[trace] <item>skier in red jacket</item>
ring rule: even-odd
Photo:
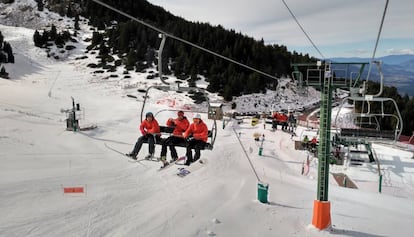
[[[145,158],[145,159],[149,159],[153,158],[153,155],[155,151],[155,148],[156,140],[160,139],[160,128],[158,123],[151,112],[146,113],[146,119],[141,123],[140,128],[142,135],[143,136],[139,137],[136,143],[132,152],[126,155],[136,160],[139,152],[145,140],[148,142],[149,149],[149,153]]]
[[[173,119],[173,118],[168,119],[166,123],[168,127],[174,127],[174,129],[171,136],[164,140],[163,144],[162,145],[160,158],[163,163],[163,166],[168,165],[168,162],[166,161],[167,147],[168,145],[170,148],[171,155],[172,161],[173,161],[177,160],[178,156],[175,147],[176,144],[182,143],[186,141],[184,138],[183,134],[187,129],[189,127],[189,123],[188,118],[184,116],[184,112],[182,111],[178,111],[177,114],[177,118]]]
[[[189,165],[193,162],[198,160],[200,158],[201,152],[200,152],[205,146],[208,139],[208,130],[207,126],[201,119],[201,118],[200,114],[196,114],[193,119],[193,122],[185,132],[183,137],[187,139],[187,148],[186,155],[187,159],[186,160],[185,165]],[[193,158],[192,151],[193,147],[195,150],[194,160]]]

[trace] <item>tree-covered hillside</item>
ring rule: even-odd
[[[174,16],[162,8],[152,5],[144,0],[127,0],[123,1],[105,0],[104,2],[179,38],[186,40],[217,53],[277,77],[290,75],[291,71],[290,62],[308,62],[312,60],[309,56],[290,52],[282,45],[265,45],[263,40],[259,41],[231,30],[227,30],[220,26],[214,27],[206,23],[193,23]],[[197,75],[204,75],[209,83],[209,90],[221,93],[227,100],[231,100],[232,96],[263,91],[267,88],[275,88],[277,84],[275,80],[252,71],[170,38],[167,38],[163,53],[163,74],[173,74],[182,79],[186,79],[193,83],[197,79]],[[139,23],[131,21],[123,16],[92,1],[85,1],[82,14],[90,19],[90,23],[97,28],[90,49],[98,49],[105,64],[105,58],[115,53],[122,58],[122,62],[128,70],[135,70],[140,71],[158,62],[155,55],[160,43],[159,33]]]
[[[307,54],[289,52],[285,45],[265,45],[263,40],[258,41],[250,37],[234,31],[225,29],[221,26],[212,26],[207,23],[189,22],[143,0],[100,0],[103,2],[175,36],[196,44],[202,47],[277,77],[292,75],[291,63],[300,63],[316,61]],[[43,3],[48,8],[57,10],[62,15],[73,17],[81,15],[89,19],[91,26],[95,29],[88,50],[97,50],[99,54],[96,66],[109,70],[121,66],[128,70],[142,71],[157,64],[157,51],[160,45],[159,33],[137,22],[131,20],[91,0],[35,0]],[[163,74],[174,75],[191,83],[198,80],[198,75],[204,76],[209,83],[208,91],[218,92],[227,100],[232,100],[233,96],[258,92],[262,92],[266,89],[275,89],[277,85],[276,80],[272,79],[173,39],[167,38],[163,53]],[[400,96],[395,87],[385,87],[382,96],[396,99],[404,121],[403,134],[410,135],[414,129],[414,99],[407,96]],[[381,121],[381,127],[385,129],[393,127],[393,122],[386,118]],[[369,93],[378,91],[378,84],[373,83],[368,86]],[[115,60],[114,55],[118,55],[119,59]]]

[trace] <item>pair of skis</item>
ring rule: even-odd
[[[172,161],[167,165],[159,168],[158,171],[164,170],[167,169],[172,166],[176,164],[178,164],[179,161],[182,161],[186,159],[186,158],[187,157],[183,156],[178,158],[176,159],[178,160]]]
[[[138,159],[136,160],[131,158],[131,157],[124,153],[108,145],[106,144],[108,143],[104,143],[107,148],[115,152],[128,158],[128,161],[133,162],[139,162],[144,160],[146,159]]]
[[[185,177],[196,170],[197,170],[203,167],[207,162],[208,161],[204,159],[200,159],[189,166],[183,167],[178,168],[178,172],[176,172],[176,175],[183,178]],[[105,143],[105,146],[109,149],[123,156],[127,157],[129,162],[139,162],[147,160],[150,161],[155,161],[157,162],[161,160],[158,158],[147,159],[143,158],[135,160],[126,154],[114,148],[113,148]],[[187,158],[185,157],[187,156],[184,156],[180,157],[176,160],[171,162],[167,165],[159,168],[158,171],[161,171],[169,168],[175,165],[183,165],[179,163]]]
[[[126,154],[110,146],[106,143],[105,142],[105,146],[109,149],[115,152],[128,158],[128,161],[133,162],[138,162],[146,160],[150,161],[159,162],[160,160],[160,158],[152,157],[153,158],[148,158],[134,159]],[[178,159],[159,169],[160,170],[166,169],[174,164],[175,164],[179,161],[185,160],[186,157],[184,155],[183,157],[179,157]]]

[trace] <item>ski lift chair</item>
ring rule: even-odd
[[[190,87],[168,86],[150,86],[147,90],[145,95],[144,100],[141,111],[141,123],[145,117],[144,110],[149,91],[152,89],[156,89],[168,92],[169,91],[184,92],[193,91],[202,92],[205,97],[207,102],[210,108],[209,99],[204,89],[195,87]],[[216,137],[217,131],[216,119],[213,117],[213,124],[211,130],[208,131],[208,140],[204,148],[204,149],[211,150],[213,149]],[[161,146],[164,140],[163,135],[169,135],[166,137],[170,137],[175,127],[160,126],[160,130],[162,137],[155,142]],[[179,109],[164,109],[157,112],[154,116],[157,117],[158,114],[165,111],[179,111]],[[208,112],[184,110],[181,110],[185,112],[200,113],[208,113]],[[186,147],[187,144],[185,142],[174,145],[180,147]],[[146,143],[148,142],[143,142]]]

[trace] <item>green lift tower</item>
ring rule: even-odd
[[[317,197],[314,203],[312,224],[319,229],[326,229],[331,225],[330,208],[330,203],[328,199],[329,175],[329,170],[331,139],[331,121],[332,99],[332,90],[338,88],[351,88],[359,85],[359,80],[366,63],[344,63],[324,62],[318,61],[317,63],[301,64],[291,64],[294,68],[293,76],[306,91],[309,85],[321,90],[320,112],[319,144],[318,149],[318,174]],[[352,64],[360,65],[359,72],[354,79],[351,78],[350,67]],[[334,71],[330,66],[336,65]],[[306,67],[306,69],[300,70],[299,67]],[[307,76],[304,77],[304,72]],[[342,68],[336,68],[342,66]]]

